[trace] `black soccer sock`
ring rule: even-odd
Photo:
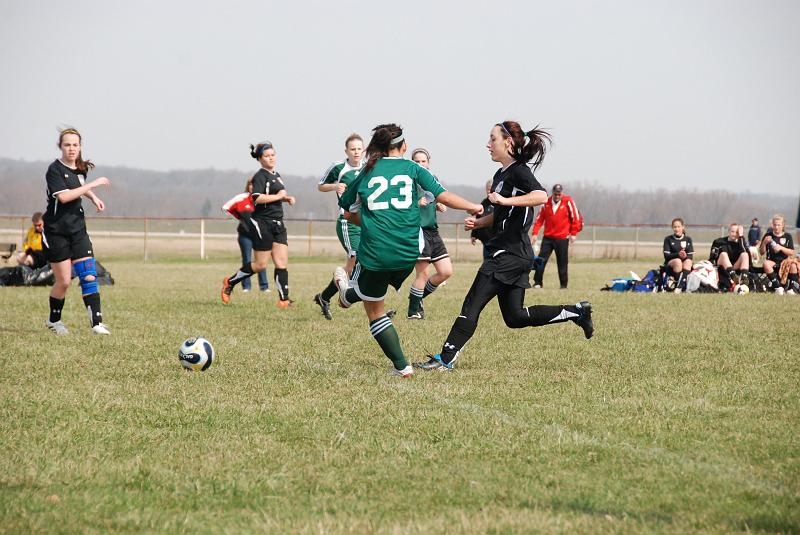
[[[796,292],[800,292],[800,275],[796,273],[789,273],[788,276],[788,283],[787,285],[788,289],[793,290]]]
[[[386,356],[392,361],[395,369],[400,370],[409,365],[404,355],[400,344],[399,337],[390,319],[385,314],[370,323],[370,329],[371,333],[376,340]]]
[[[49,320],[52,324],[61,320],[62,310],[66,299],[60,299],[50,296],[49,300],[50,304],[50,310]]]
[[[284,268],[274,268],[274,274],[276,285],[279,295],[280,300],[289,300],[288,270]]]
[[[87,310],[88,316],[89,314],[90,323],[92,327],[102,322],[101,302],[99,293],[94,293],[83,296],[83,300]]]
[[[423,295],[423,299],[435,291],[438,287],[438,285],[434,285],[430,280],[428,280],[425,286]]]
[[[580,318],[580,309],[575,305],[535,305],[526,308],[528,319],[523,326],[541,326],[569,321],[575,321]]]
[[[477,327],[477,323],[460,315],[455,321],[441,351],[440,355],[444,363],[449,364],[456,360],[460,352],[473,335]]]
[[[228,284],[233,287],[244,279],[248,278],[253,275],[252,265],[248,262],[243,264],[241,268],[229,278]]]
[[[324,301],[329,302],[334,295],[338,294],[339,290],[333,278],[329,283],[327,287],[320,293],[321,297]]]
[[[676,288],[685,289],[686,287],[687,280],[691,270],[687,270],[685,269],[681,271],[678,281],[676,285]]]
[[[767,275],[768,279],[769,279],[771,288],[775,289],[781,286],[779,280],[777,271],[773,271],[772,273]]]

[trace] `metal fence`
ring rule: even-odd
[[[104,258],[139,258],[145,261],[177,259],[226,259],[239,254],[236,236],[236,220],[229,218],[107,217],[87,217],[87,223],[97,256]],[[609,225],[586,225],[569,253],[575,258],[592,259],[649,259],[662,257],[663,238],[672,232],[668,225]],[[287,219],[286,225],[289,236],[290,254],[294,256],[341,256],[342,251],[336,236],[334,219]],[[473,245],[462,224],[452,223],[440,223],[440,232],[454,261],[481,259],[480,242]],[[29,216],[0,216],[0,243],[16,243],[19,248],[31,223]],[[693,225],[686,230],[700,256],[705,257],[713,239],[727,234],[727,225]]]

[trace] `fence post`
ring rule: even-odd
[[[200,223],[200,259],[203,260],[206,258],[205,251],[205,220],[201,218]]]
[[[636,227],[635,243],[634,248],[634,259],[638,259],[639,238],[640,234],[640,228]]]
[[[311,258],[312,252],[312,241],[313,227],[313,223],[311,219],[309,219],[307,225],[308,240],[307,251],[307,256]]]
[[[456,223],[456,232],[455,253],[455,259],[457,263],[459,260],[459,252],[460,230],[460,225]]]
[[[149,225],[148,222],[148,218],[144,217],[144,222],[143,247],[143,252],[144,262],[148,262],[148,229]]]
[[[592,233],[591,254],[591,258],[594,259],[596,258],[596,226],[592,226]]]

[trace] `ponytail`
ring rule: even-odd
[[[369,173],[374,167],[379,159],[387,156],[390,150],[402,147],[404,142],[403,131],[401,127],[395,124],[390,124],[377,125],[372,131],[373,134],[369,144],[366,149],[368,157],[362,173]]]
[[[552,144],[552,139],[549,133],[542,129],[540,129],[538,125],[529,131],[523,131],[519,123],[512,121],[506,121],[497,124],[500,128],[503,139],[511,139],[511,147],[508,153],[518,162],[528,164],[533,160],[531,165],[534,170],[540,166],[543,160],[549,145]]]

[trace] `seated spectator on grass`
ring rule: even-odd
[[[679,218],[674,218],[671,223],[673,234],[664,238],[664,254],[665,264],[662,269],[662,274],[661,291],[671,289],[679,292],[685,289],[686,285],[686,279],[692,270],[694,253],[692,239],[685,235],[685,228],[683,219]],[[675,279],[675,283],[673,287],[669,286],[668,282],[671,278]]]
[[[784,231],[785,219],[782,214],[775,214],[771,221],[771,228],[765,233],[760,246],[760,251],[765,257],[763,269],[770,281],[771,289],[777,293],[782,293],[786,290],[779,280],[779,272],[781,264],[784,260],[794,257],[794,246],[791,234]],[[798,277],[797,263],[793,263],[787,275],[789,281],[796,281]]]
[[[709,258],[717,267],[721,287],[731,290],[738,284],[749,285],[749,272],[751,264],[749,249],[745,244],[743,226],[735,222],[729,225],[728,236],[716,239],[712,244],[711,253]]]
[[[42,212],[35,212],[32,217],[32,221],[33,225],[28,229],[21,251],[18,252],[16,258],[17,263],[22,266],[27,266],[35,269],[44,266],[46,262],[43,251],[43,243],[42,234],[44,225]]]

